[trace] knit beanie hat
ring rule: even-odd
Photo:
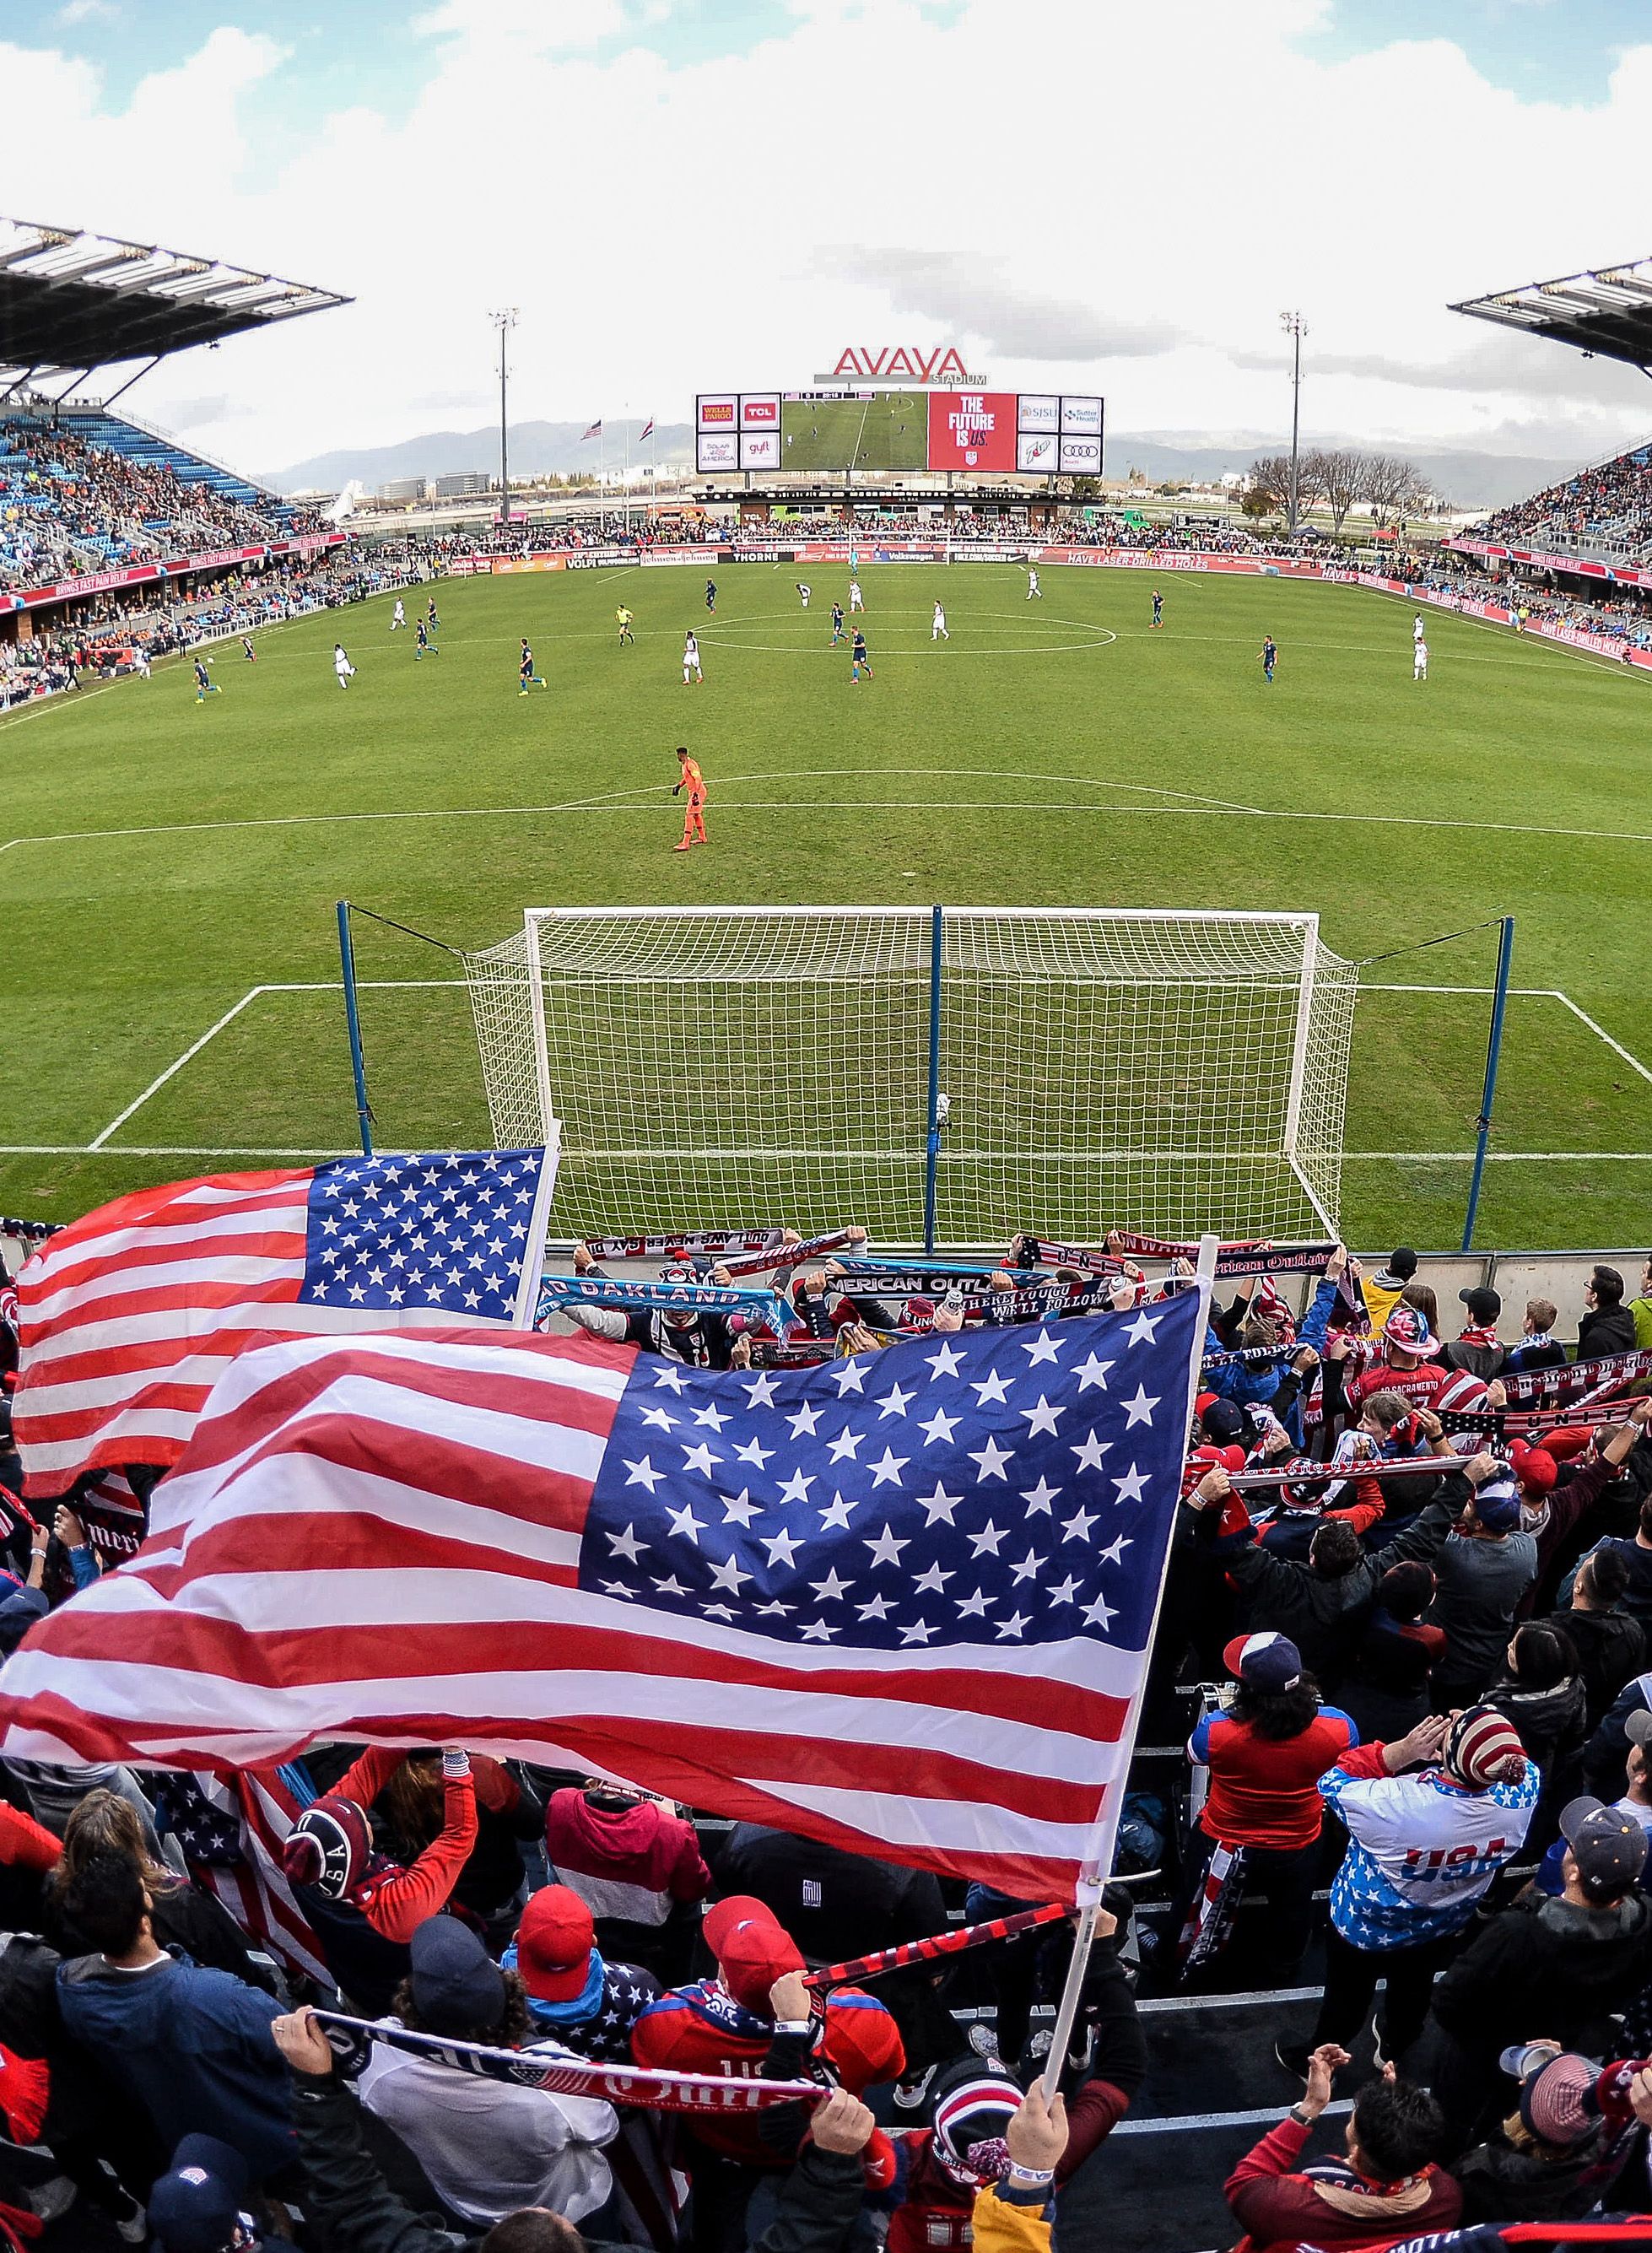
[[[345,1900],[365,1875],[373,1850],[373,1835],[367,1815],[356,1803],[342,1796],[328,1795],[314,1802],[303,1813],[282,1845],[282,1861],[286,1874],[294,1883],[310,1886],[330,1900]]]
[[[959,2060],[938,2075],[932,2103],[935,2149],[946,2170],[958,2179],[978,2184],[1000,2181],[1009,2170],[1009,2156],[1006,2139],[1008,2124],[1022,2100],[1023,2091],[996,2062],[971,2056]]]
[[[1501,1780],[1514,1780],[1523,1771],[1526,1756],[1517,1732],[1505,1716],[1492,1706],[1481,1705],[1464,1711],[1448,1730],[1442,1749],[1442,1763],[1453,1780],[1478,1790]]]

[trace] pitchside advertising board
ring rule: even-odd
[[[1021,394],[961,388],[929,392],[702,393],[696,401],[696,473],[785,471],[798,475],[846,469],[951,471],[968,476],[1101,474],[1105,401],[1092,394]]]

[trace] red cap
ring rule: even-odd
[[[766,2016],[770,2009],[770,1989],[784,1973],[804,1971],[805,1959],[766,1905],[752,1896],[731,1896],[714,1905],[707,1913],[702,1928],[707,1943],[715,1957],[723,1983],[736,2001],[757,2015]]]
[[[1511,1461],[1518,1483],[1526,1493],[1537,1496],[1547,1495],[1558,1482],[1558,1467],[1555,1457],[1545,1448],[1516,1442],[1511,1451]]]
[[[533,1893],[524,1908],[518,1932],[517,1968],[528,1994],[544,2002],[559,2003],[571,2000],[582,1992],[589,1977],[595,1939],[592,1913],[582,1899],[569,1887],[554,1884]]]

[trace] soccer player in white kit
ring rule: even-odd
[[[1038,598],[1042,600],[1042,590],[1040,587],[1037,570],[1028,566],[1028,599]]]
[[[1425,620],[1419,612],[1413,617],[1413,643],[1421,643],[1425,637]]]
[[[796,591],[799,594],[802,610],[807,610],[810,606],[812,589],[807,582],[796,582]]]
[[[399,597],[395,600],[390,630],[394,631],[399,628],[405,628],[407,621],[402,600]]]
[[[849,607],[851,613],[864,610],[864,600],[860,583],[857,579],[852,577],[849,586]]]
[[[1413,680],[1425,680],[1427,677],[1428,651],[1426,641],[1419,636],[1413,642]]]
[[[951,638],[947,629],[944,607],[940,600],[934,603],[931,634],[932,641],[937,638]]]
[[[689,685],[691,674],[696,682],[704,683],[696,635],[691,631],[687,633],[683,655],[683,685]]]
[[[355,669],[349,659],[342,644],[335,644],[333,664],[338,684],[341,689],[345,689],[351,679],[354,677]]]

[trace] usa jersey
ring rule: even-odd
[[[1498,1872],[1516,1852],[1526,1837],[1543,1780],[1535,1763],[1528,1761],[1521,1780],[1476,1792],[1460,1789],[1437,1768],[1393,1777],[1381,1772],[1381,1747],[1372,1746],[1343,1760],[1319,1780],[1319,1792],[1349,1831],[1349,1847],[1331,1886],[1330,1911],[1335,1929],[1352,1945],[1375,1952],[1414,1945],[1462,1930]]]

